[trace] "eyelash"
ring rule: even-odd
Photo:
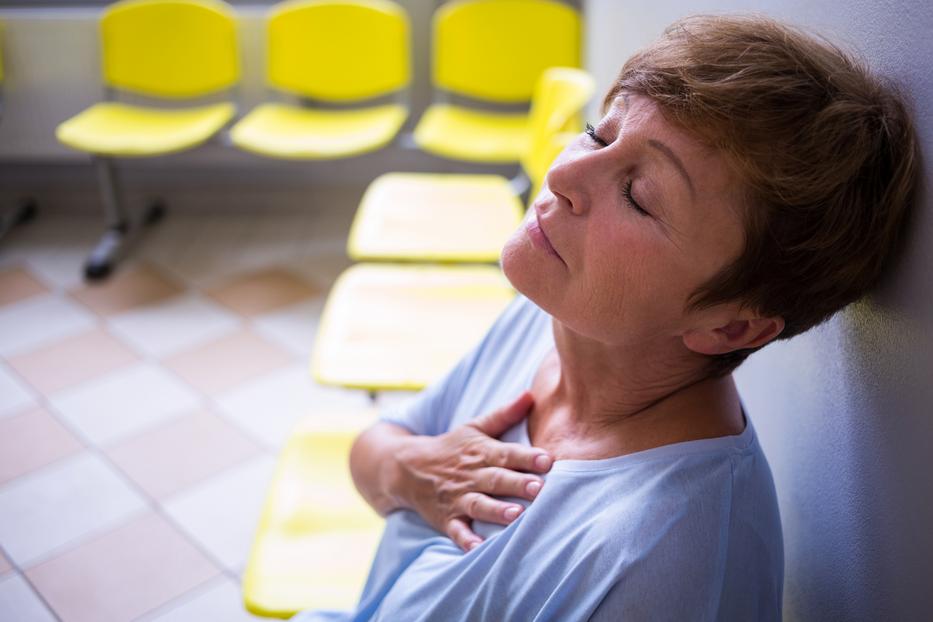
[[[650,213],[643,209],[634,198],[632,193],[633,181],[629,179],[626,183],[623,189],[623,196],[630,207],[643,216],[650,216]],[[597,144],[604,147],[609,145],[597,135],[595,129],[590,123],[586,123],[585,130],[586,135]]]
[[[609,145],[604,141],[597,135],[594,127],[590,123],[586,123],[585,128],[585,132],[589,137],[592,140],[599,145],[604,147]]]

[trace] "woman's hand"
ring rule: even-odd
[[[511,404],[439,436],[407,436],[397,446],[395,475],[391,486],[398,505],[412,509],[436,529],[446,534],[459,546],[467,552],[483,540],[471,530],[472,520],[508,525],[524,510],[521,505],[492,498],[496,496],[534,499],[543,485],[543,479],[535,474],[548,472],[552,464],[552,458],[541,449],[498,441],[498,437],[526,417],[533,401],[530,393],[525,392]]]

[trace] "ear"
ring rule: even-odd
[[[737,350],[757,348],[769,342],[779,335],[784,327],[784,320],[779,317],[763,318],[753,317],[744,319],[734,319],[722,326],[710,329],[692,329],[683,334],[683,342],[688,349],[701,354],[712,355],[722,354]]]

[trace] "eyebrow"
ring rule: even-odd
[[[682,162],[672,150],[665,144],[653,139],[648,139],[647,144],[664,154],[675,167],[687,183],[691,194],[691,197],[695,199],[696,192],[691,179],[685,167]]]

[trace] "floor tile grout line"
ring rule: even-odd
[[[99,444],[86,438],[59,413],[45,393],[38,391],[14,369],[5,363],[11,374],[20,379],[29,390],[36,407],[44,407],[56,421],[78,441],[80,447],[104,461],[114,474],[145,500],[145,508],[165,519],[171,528],[205,557],[218,572],[213,577],[143,614],[145,616],[174,602],[180,604],[192,598],[206,585],[215,581],[232,580],[236,586],[240,584],[240,572],[229,569],[201,546],[199,542],[167,514],[162,503],[140,487],[110,458]],[[140,362],[154,365],[193,390],[198,397],[198,403],[206,406],[205,410],[213,414],[242,433],[254,443],[259,451],[241,464],[268,454],[277,454],[281,447],[273,447],[250,433],[225,415],[215,395],[209,395],[190,385],[162,363],[158,358],[141,351],[110,330],[110,316],[95,311],[73,297],[71,293],[77,286],[58,285],[40,277],[41,282],[50,286],[47,293],[75,303],[88,310],[95,318],[95,326],[121,343],[138,356]],[[147,261],[158,270],[167,272],[170,277],[184,289],[179,295],[190,293],[204,296],[204,285],[189,280],[177,271],[154,258],[150,257]],[[55,555],[60,555],[114,530],[131,521],[132,517],[128,521],[77,538],[59,548]],[[263,335],[258,329],[257,318],[233,312],[238,320],[238,326],[247,328],[258,335]],[[11,565],[26,581],[56,619],[60,619],[35,586],[27,578],[20,567],[11,560]],[[309,275],[297,269],[285,270],[303,281],[308,281]],[[18,264],[28,271],[34,273],[32,266],[24,261]],[[126,438],[128,439],[151,430],[147,428]],[[230,279],[237,277],[235,271],[225,276]],[[293,358],[296,362],[302,356],[293,352]],[[266,375],[282,370],[276,369],[260,375]],[[257,266],[248,271],[256,271],[261,268]],[[106,372],[98,377],[103,377],[112,372]]]
[[[221,578],[225,580],[229,578],[226,573],[218,572],[218,573],[185,590],[185,591],[160,604],[153,607],[132,618],[132,622],[138,622],[146,618],[151,619],[151,616],[170,612],[198,597],[192,593],[203,591],[207,591],[204,586],[215,582],[220,583]]]
[[[84,448],[107,464],[113,473],[137,494],[147,502],[146,507],[165,520],[171,528],[221,572],[238,583],[240,575],[228,568],[180,525],[166,512],[160,501],[149,494],[127,474],[106,453],[103,449],[88,439],[62,417],[44,394],[40,394],[39,404],[43,406]],[[45,556],[36,563],[43,563],[48,560],[66,553],[95,539],[106,535],[138,518],[138,514],[134,512],[125,520],[114,525],[106,530],[94,530],[61,545],[53,551],[54,555]],[[63,457],[50,463],[50,465],[68,458]],[[32,590],[38,589],[30,583]],[[24,571],[21,575],[26,578]],[[254,459],[254,457],[242,462]]]
[[[4,547],[0,543],[0,551],[8,561],[10,565],[14,570],[16,575],[20,576],[26,584],[30,590],[57,622],[62,622],[62,619],[44,596],[33,583],[26,573],[12,557],[7,552]]]

